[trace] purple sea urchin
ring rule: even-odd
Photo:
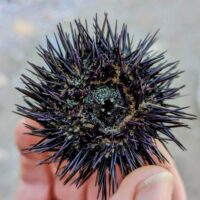
[[[55,47],[47,37],[47,48],[39,47],[38,52],[46,63],[45,67],[29,63],[33,69],[32,73],[38,80],[36,81],[23,74],[21,79],[26,88],[16,88],[25,95],[24,101],[27,105],[26,107],[17,105],[17,113],[40,123],[44,127],[42,131],[27,125],[30,130],[30,134],[41,138],[40,142],[27,148],[28,152],[51,152],[51,156],[42,161],[42,164],[47,163],[58,162],[57,174],[66,185],[76,174],[74,182],[79,188],[94,172],[97,172],[96,183],[99,187],[99,191],[102,195],[102,199],[106,199],[107,193],[106,188],[109,184],[110,193],[114,193],[118,186],[116,168],[117,164],[122,175],[125,176],[136,168],[149,164],[155,164],[152,155],[156,156],[160,162],[166,162],[165,158],[157,147],[155,140],[160,141],[164,146],[167,141],[175,142],[181,149],[185,149],[172,133],[170,129],[178,127],[189,127],[179,119],[195,119],[194,115],[188,114],[183,111],[186,107],[178,107],[165,101],[179,97],[179,90],[185,86],[171,87],[171,82],[183,72],[176,70],[178,62],[165,62],[164,52],[158,53],[149,50],[156,40],[156,34],[152,35],[148,34],[145,39],[139,42],[137,46],[133,48],[126,25],[124,23],[119,33],[116,25],[112,30],[106,14],[101,28],[96,15],[94,22],[94,35],[90,36],[87,25],[75,20],[75,29],[70,23],[71,35],[63,31],[61,24],[57,25],[58,33],[55,37],[56,45]]]

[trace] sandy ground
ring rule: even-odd
[[[176,101],[181,105],[191,105],[190,111],[195,113],[198,117],[199,113],[200,91],[199,83],[200,61],[200,13],[199,11],[200,1],[196,0],[176,0],[172,1],[166,0],[161,1],[157,0],[146,1],[146,0],[107,0],[98,1],[76,0],[17,0],[1,0],[0,3],[0,200],[10,200],[14,199],[14,195],[19,175],[18,154],[14,142],[14,131],[16,122],[19,120],[19,116],[14,115],[11,111],[15,109],[14,104],[23,102],[21,96],[13,87],[22,85],[19,79],[20,74],[24,72],[27,67],[26,61],[29,60],[36,63],[41,63],[34,48],[39,44],[45,44],[43,35],[47,34],[51,37],[55,30],[56,24],[61,21],[65,23],[68,28],[68,22],[77,17],[86,18],[91,22],[93,17],[96,12],[103,16],[103,12],[108,12],[111,20],[117,18],[122,22],[128,23],[129,31],[135,35],[135,42],[142,38],[149,32],[153,32],[160,28],[159,37],[160,39],[154,47],[158,50],[163,50],[168,49],[167,57],[171,60],[181,60],[180,69],[186,71],[180,79],[175,84],[187,83],[187,87],[183,90],[183,94],[189,95]],[[169,145],[178,168],[185,183],[189,200],[196,200],[200,199],[200,175],[199,171],[200,161],[199,157],[200,151],[200,137],[199,133],[200,125],[199,120],[190,123],[192,129],[188,130],[182,129],[174,131],[179,139],[184,143],[188,150],[184,153],[174,145]]]

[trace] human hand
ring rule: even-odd
[[[30,144],[34,144],[39,140],[31,135],[23,134],[29,131],[24,125],[24,123],[40,128],[43,128],[32,120],[26,119],[22,119],[18,124],[16,130],[16,143],[21,153],[20,156],[20,171],[21,169],[20,182],[17,191],[16,200],[95,200],[97,195],[97,187],[95,187],[95,174],[93,175],[78,189],[73,185],[68,184],[64,186],[62,182],[54,176],[55,166],[51,165],[46,165],[36,166],[38,161],[45,159],[46,155],[33,153],[29,154],[22,154],[21,149],[27,148]],[[147,166],[136,169],[122,180],[121,181],[118,191],[109,200],[186,200],[185,192],[182,181],[172,159],[162,145],[158,143],[159,149],[170,162],[163,165],[157,164],[161,166]]]

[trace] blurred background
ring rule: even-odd
[[[169,60],[180,60],[179,69],[187,71],[173,84],[186,84],[187,86],[181,93],[187,97],[178,99],[176,103],[180,105],[189,105],[192,107],[188,111],[194,113],[199,117],[200,99],[200,15],[199,9],[200,5],[200,0],[175,0],[171,1],[167,0],[153,0],[149,1],[143,0],[50,0],[0,0],[0,200],[13,200],[17,183],[19,178],[18,153],[15,144],[14,133],[16,122],[21,118],[10,111],[15,110],[14,104],[22,104],[22,95],[17,92],[14,88],[16,86],[21,86],[20,75],[29,67],[26,62],[28,60],[40,65],[41,61],[37,55],[35,47],[39,44],[45,45],[45,36],[46,34],[51,38],[56,30],[56,24],[62,21],[67,31],[69,26],[69,21],[79,17],[83,19],[87,18],[90,24],[96,12],[99,14],[99,18],[103,18],[103,13],[108,12],[111,21],[117,19],[128,24],[129,32],[134,34],[134,39],[136,43],[141,39],[145,37],[148,32],[154,32],[160,27],[159,37],[159,41],[154,45],[154,49],[162,51],[167,49],[168,51],[166,55]],[[174,131],[176,135],[186,147],[187,151],[183,152],[174,145],[170,145],[170,148],[185,184],[189,200],[200,200],[200,160],[199,156],[200,152],[200,120],[195,120],[197,121],[189,122],[192,129],[180,129]]]

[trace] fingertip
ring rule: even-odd
[[[137,189],[135,197],[135,200],[161,200],[159,199],[166,200],[171,200],[174,187],[174,177],[171,172],[166,171],[164,172],[157,173],[149,177],[143,181],[138,185],[137,184]]]
[[[185,200],[187,199],[187,195],[185,189],[185,187],[178,170],[177,169],[174,161],[162,144],[158,141],[156,141],[158,148],[165,157],[166,157],[168,161],[169,162],[161,163],[153,156],[157,164],[166,169],[174,175],[175,179],[174,188],[173,199],[181,200]]]
[[[167,151],[159,141],[157,141],[158,148],[163,155],[165,156],[168,161],[168,162],[161,163],[157,158],[156,156],[152,155],[152,157],[157,164],[157,166],[147,166],[137,169],[130,174],[123,180],[121,185],[120,185],[119,189],[115,195],[110,199],[113,200],[124,199],[124,195],[125,196],[129,195],[127,199],[127,200],[131,199],[132,200],[135,192],[136,183],[139,179],[134,177],[136,176],[135,172],[140,173],[140,178],[144,178],[145,174],[151,173],[154,171],[155,172],[161,170],[160,172],[164,170],[171,173],[173,175],[174,179],[173,195],[173,199],[177,199],[186,200],[187,198],[183,182],[181,178],[173,160]],[[153,167],[153,171],[149,169]],[[148,169],[151,171],[146,171],[146,169]]]
[[[137,186],[141,184],[143,181],[156,174],[167,172],[167,170],[159,166],[145,166],[135,170],[125,177],[121,183],[117,192],[112,196],[110,200],[121,200],[119,199],[133,200],[136,194],[137,188]]]

